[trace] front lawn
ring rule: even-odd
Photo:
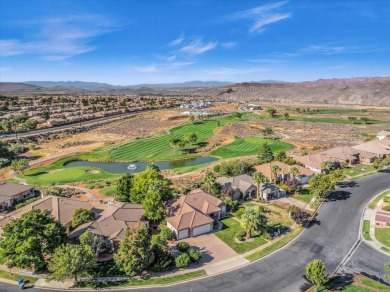
[[[232,218],[228,218],[220,220],[223,224],[223,229],[215,233],[216,235],[230,247],[239,254],[241,254],[249,251],[266,243],[267,241],[263,237],[259,236],[254,238],[253,242],[246,242],[240,243],[236,242],[236,236],[239,232],[244,231],[239,222]]]
[[[349,166],[344,169],[345,176],[346,175],[352,178],[355,177],[359,176],[364,175],[370,172],[376,171],[376,169],[372,166],[374,165],[356,164],[358,165]]]
[[[375,231],[375,236],[378,241],[387,246],[390,247],[390,228],[376,228]]]
[[[33,284],[37,282],[38,278],[26,276],[25,275],[15,274],[9,275],[11,274],[7,271],[0,270],[0,278],[6,279],[8,280],[15,281],[15,284],[18,284],[16,283],[18,279],[22,279],[29,284]]]
[[[293,196],[293,198],[297,199],[306,203],[308,203],[312,200],[313,196],[313,194],[307,189],[300,189],[302,190],[298,190]]]
[[[373,209],[374,209],[377,203],[383,198],[387,195],[390,195],[390,190],[388,190],[383,192],[377,196],[369,203],[368,208]]]
[[[233,142],[227,145],[221,147],[211,152],[211,155],[220,157],[221,158],[230,158],[244,156],[254,155],[258,153],[261,145],[265,143],[269,144],[273,152],[287,151],[293,148],[293,145],[281,141],[269,139],[263,139],[255,137],[246,137],[242,138],[238,138]]]

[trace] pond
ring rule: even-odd
[[[84,166],[94,167],[99,168],[111,173],[137,173],[145,170],[148,165],[152,162],[97,162],[83,161],[71,161],[65,165],[65,167]],[[214,157],[197,157],[195,158],[177,160],[153,162],[153,163],[161,169],[159,170],[171,169],[198,165],[213,162],[219,160],[218,158]],[[135,165],[136,169],[128,169],[129,165]]]

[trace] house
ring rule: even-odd
[[[127,227],[134,227],[136,228],[141,224],[145,225],[148,229],[150,223],[145,219],[144,214],[145,212],[141,204],[125,203],[117,203],[113,204],[105,205],[101,213],[97,214],[97,220],[83,224],[79,226],[69,234],[68,238],[73,239],[78,238],[81,234],[88,230],[92,233],[105,239],[108,246],[114,249],[120,241],[124,240]]]
[[[70,229],[71,225],[72,217],[76,209],[82,208],[92,210],[96,212],[92,205],[88,202],[62,197],[52,196],[48,196],[38,200],[7,215],[0,219],[0,229],[5,225],[12,219],[19,218],[24,214],[32,210],[46,210],[50,211],[51,215],[58,221],[68,230]]]
[[[388,131],[383,130],[377,133],[377,138],[378,140],[382,140],[390,138],[390,132]]]
[[[277,187],[273,185],[268,183],[265,183],[260,185],[259,193],[259,197],[268,201],[269,200],[276,199],[286,195],[286,191]]]
[[[174,232],[176,239],[178,240],[207,233],[213,230],[213,226],[214,220],[219,218],[226,213],[226,204],[219,199],[207,193],[200,189],[195,189],[187,194],[179,197],[178,199],[171,203],[168,209],[172,216],[167,219],[167,227]]]
[[[298,169],[299,173],[295,178],[302,184],[306,184],[314,174],[314,171],[311,170],[300,165],[288,165],[284,163],[277,161],[273,161],[273,162],[262,164],[254,167],[256,171],[263,173],[271,182],[275,179],[275,175],[272,171],[272,166],[277,165],[281,170],[277,175],[276,180],[279,181],[283,181],[292,180],[294,177],[290,174],[290,170],[294,167]]]
[[[385,140],[375,140],[364,143],[358,145],[352,146],[352,148],[358,150],[363,151],[374,154],[376,156],[374,157],[385,158],[390,154],[390,140],[383,139]]]
[[[216,182],[220,184],[223,188],[230,187],[234,189],[234,192],[232,198],[234,200],[238,200],[242,198],[243,197],[256,197],[257,187],[253,184],[252,179],[252,177],[246,174],[241,175],[232,177],[220,177],[216,179]]]
[[[319,154],[311,154],[303,156],[293,156],[294,159],[302,164],[307,168],[311,170],[316,173],[321,173],[322,169],[321,163],[326,162],[332,162],[335,166],[338,164],[337,159],[332,158],[326,155],[318,153]]]
[[[35,195],[34,189],[35,188],[29,185],[23,185],[19,184],[11,183],[0,182],[0,212],[2,212],[12,207],[18,203]]]
[[[332,148],[327,150],[321,153],[327,156],[337,160],[339,162],[343,162],[350,165],[359,163],[360,162],[359,153],[356,149],[349,147],[345,146],[341,146],[341,147]]]

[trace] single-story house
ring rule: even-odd
[[[88,231],[105,239],[108,246],[114,249],[120,241],[124,240],[127,228],[132,227],[136,228],[141,224],[145,225],[148,229],[150,223],[145,219],[144,214],[145,212],[141,204],[125,203],[117,203],[115,204],[110,204],[105,206],[101,213],[97,214],[97,220],[83,224],[79,226],[69,234],[68,238],[73,239],[78,238],[83,232]]]
[[[34,188],[33,186],[12,183],[0,182],[0,212],[2,212],[13,206],[18,203],[35,195]]]
[[[234,200],[238,200],[242,198],[243,197],[256,197],[257,187],[253,184],[252,179],[252,177],[246,174],[241,175],[232,177],[217,177],[216,182],[220,184],[223,188],[230,187],[234,189],[234,192],[232,198]]]
[[[358,164],[360,162],[359,153],[356,149],[349,147],[345,146],[341,146],[341,147],[332,148],[327,150],[321,153],[327,156],[337,160],[339,162],[343,162],[350,165],[354,164]]]
[[[375,154],[375,156],[381,158],[386,158],[389,154],[390,156],[390,140],[383,139],[385,140],[375,140],[364,143],[357,145],[351,147],[354,149],[364,151]]]
[[[170,203],[168,209],[172,217],[167,218],[167,227],[174,232],[176,239],[178,240],[207,233],[213,230],[213,224],[215,219],[219,219],[226,211],[226,204],[219,199],[207,193],[200,189],[196,189],[182,196]]]
[[[314,171],[299,165],[288,165],[284,163],[278,161],[274,161],[272,162],[263,164],[255,166],[255,170],[264,174],[270,181],[274,181],[274,175],[272,172],[272,166],[276,165],[280,167],[281,170],[277,175],[276,181],[283,181],[292,180],[293,176],[289,173],[292,167],[296,167],[298,169],[299,173],[296,177],[297,180],[302,184],[306,184],[314,174]]]
[[[377,138],[378,140],[382,140],[390,138],[390,132],[388,131],[383,130],[377,133]]]
[[[321,164],[328,161],[334,163],[335,167],[338,163],[337,159],[335,159],[323,154],[318,153],[316,154],[311,154],[303,156],[293,156],[293,158],[297,161],[301,163],[307,168],[311,170],[316,173],[320,173],[322,172],[322,168]]]
[[[268,201],[268,200],[277,199],[281,197],[286,195],[286,191],[277,187],[273,185],[268,183],[260,184],[259,197]]]

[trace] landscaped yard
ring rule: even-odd
[[[169,142],[172,137],[183,138],[185,134],[193,132],[198,136],[198,143],[207,141],[213,134],[215,129],[228,123],[235,123],[243,121],[249,118],[262,118],[258,115],[250,113],[244,113],[241,119],[231,116],[201,121],[190,123],[176,127],[165,133],[142,139],[138,139],[128,143],[117,146],[112,146],[112,145],[97,149],[91,152],[81,155],[81,159],[102,160],[139,161],[168,160],[184,158],[194,156],[183,152],[178,149],[174,149]],[[197,145],[190,145],[186,148],[193,148]]]
[[[364,220],[363,222],[362,231],[362,235],[364,239],[370,241],[372,240],[369,233],[370,229],[370,220]]]
[[[387,195],[390,195],[390,190],[388,190],[383,192],[377,196],[369,203],[368,208],[372,209],[375,208],[376,204],[383,198]]]
[[[308,203],[312,200],[313,196],[308,189],[300,189],[302,190],[298,190],[296,194],[293,195],[293,198],[297,199],[306,203]]]
[[[390,228],[376,228],[375,231],[375,236],[378,241],[387,246],[390,247]]]
[[[236,242],[236,235],[240,232],[245,230],[240,226],[240,222],[233,218],[228,218],[220,220],[223,224],[223,229],[215,233],[216,237],[217,236],[223,241],[230,247],[239,254],[244,253],[264,244],[267,242],[263,237],[259,236],[260,237],[255,237],[253,241],[251,241],[240,243]]]
[[[273,152],[287,151],[293,148],[293,145],[281,141],[268,139],[263,139],[255,137],[246,137],[242,138],[238,138],[233,142],[227,145],[221,147],[211,152],[211,155],[216,156],[223,158],[229,158],[243,156],[254,155],[258,153],[261,145],[267,142],[270,146]]]
[[[17,280],[21,278],[26,282],[26,281],[30,284],[35,284],[38,279],[38,278],[26,276],[24,275],[15,274],[9,275],[11,274],[7,271],[0,270],[0,278],[1,278],[9,280],[15,281],[15,284]]]
[[[350,177],[354,177],[367,174],[367,173],[372,172],[377,170],[371,165],[359,164],[356,165],[344,168],[344,174]]]

